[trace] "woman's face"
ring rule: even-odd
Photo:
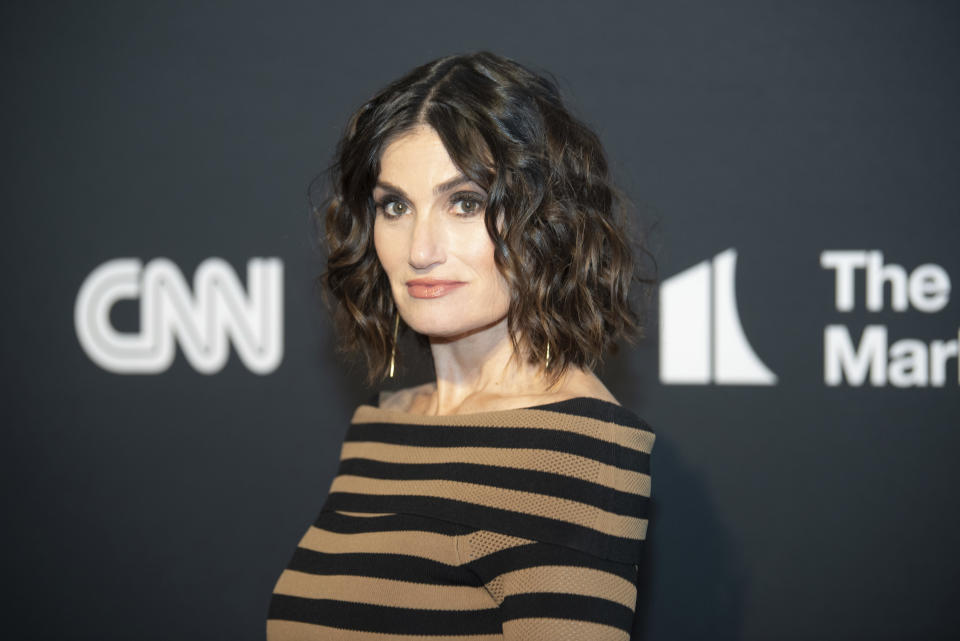
[[[452,337],[495,324],[506,317],[510,295],[505,281],[495,266],[493,245],[484,223],[486,192],[463,175],[451,160],[435,130],[428,126],[422,125],[391,142],[382,154],[380,174],[373,195],[377,208],[374,230],[375,249],[389,280],[394,298],[404,322],[419,333],[435,337]]]

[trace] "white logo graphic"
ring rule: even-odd
[[[756,356],[743,331],[737,309],[735,286],[736,250],[731,248],[716,255],[712,261],[704,261],[663,281],[660,293],[660,381],[666,384],[696,384],[775,385],[778,377]]]
[[[125,374],[147,374],[164,372],[174,360],[176,337],[188,362],[202,374],[214,374],[223,368],[229,356],[228,336],[247,368],[258,374],[268,374],[278,367],[283,354],[282,281],[283,265],[279,258],[253,258],[247,264],[248,296],[230,265],[220,258],[209,258],[199,265],[194,276],[194,298],[178,267],[168,259],[157,258],[142,266],[140,259],[120,258],[103,263],[88,276],[79,290],[74,309],[75,328],[81,346],[94,363],[111,372]],[[140,303],[140,333],[119,333],[110,322],[110,309],[121,299],[139,299]]]

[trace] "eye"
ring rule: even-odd
[[[407,204],[392,196],[389,196],[376,203],[377,210],[383,213],[388,218],[398,218],[408,212]]]
[[[485,202],[480,196],[471,192],[461,192],[453,196],[451,200],[455,204],[459,204],[459,210],[456,214],[461,217],[471,217],[482,211],[484,206]]]

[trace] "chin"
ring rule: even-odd
[[[428,319],[414,318],[408,324],[412,329],[421,334],[432,337],[453,337],[466,333],[478,326],[475,324],[463,322],[463,319],[451,319],[448,323],[442,319],[432,318]]]
[[[443,339],[455,338],[467,335],[473,332],[490,328],[505,318],[505,316],[474,319],[463,319],[462,310],[455,310],[452,314],[448,315],[440,313],[433,315],[419,313],[412,316],[407,324],[415,331],[429,337]]]

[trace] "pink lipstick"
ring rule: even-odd
[[[421,278],[423,279],[414,279],[407,282],[408,291],[412,297],[425,299],[441,297],[467,283],[459,281]]]

